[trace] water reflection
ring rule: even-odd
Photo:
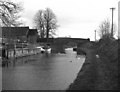
[[[69,49],[69,50],[66,51],[66,54],[54,54],[50,55],[47,57],[43,54],[35,55],[37,56],[32,57],[32,59],[36,59],[32,62],[29,62],[30,58],[27,63],[22,65],[23,66],[10,67],[7,69],[8,68],[3,68],[3,89],[14,90],[12,89],[19,90],[54,90],[62,90],[66,89],[69,85],[69,84],[73,82],[84,61],[85,58],[82,56],[78,56],[81,58],[79,59],[76,58],[76,53]],[[71,61],[73,62],[70,62]]]

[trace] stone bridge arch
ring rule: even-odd
[[[64,49],[66,45],[73,43],[75,43],[78,47],[78,45],[81,46],[87,42],[91,41],[90,40],[88,37],[88,39],[76,38],[49,38],[48,40],[45,38],[40,38],[36,41],[40,42],[49,43],[51,46],[53,54],[54,53],[63,53],[66,51]]]

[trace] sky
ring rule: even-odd
[[[58,23],[60,26],[56,31],[57,34],[56,37],[61,37],[70,36],[73,38],[90,38],[90,40],[95,40],[95,29],[98,33],[99,27],[99,26],[101,23],[103,21],[107,19],[111,20],[112,13],[110,9],[111,7],[115,7],[116,8],[114,12],[114,23],[116,24],[117,30],[118,28],[118,4],[119,0],[14,0],[12,1],[22,2],[23,4],[24,10],[22,13],[22,19],[25,23],[25,25],[31,27],[29,28],[33,28],[33,19],[35,14],[38,10],[48,8],[46,7],[51,8],[57,17]],[[99,39],[99,37],[97,34],[97,39]]]

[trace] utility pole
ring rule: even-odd
[[[113,8],[109,8],[112,10],[112,24],[111,33],[112,38],[113,36],[113,11],[116,9],[112,7]]]
[[[95,42],[96,40],[96,29],[95,31]]]

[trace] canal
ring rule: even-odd
[[[67,89],[70,84],[71,83],[73,82],[77,75],[77,74],[81,68],[85,60],[85,56],[80,56],[76,57],[76,52],[73,52],[71,48],[67,49],[66,50],[66,54],[59,54],[61,53],[55,54],[50,54],[47,58],[45,54],[38,54],[29,58],[26,60],[25,60],[24,64],[19,64],[14,67],[8,67],[2,68],[2,89],[5,90],[63,90]]]

